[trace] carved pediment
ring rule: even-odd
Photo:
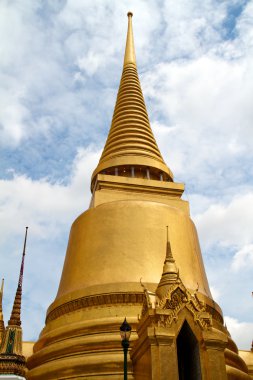
[[[187,302],[187,294],[186,290],[181,284],[179,285],[176,284],[171,286],[165,296],[160,300],[157,303],[158,308],[165,309],[170,309],[174,310],[180,308]]]
[[[173,322],[176,322],[181,311],[186,308],[190,313],[195,323],[198,323],[203,330],[212,326],[212,316],[208,312],[205,303],[201,302],[197,295],[198,288],[193,294],[186,288],[181,279],[179,274],[179,270],[173,257],[168,232],[168,225],[167,228],[167,242],[166,255],[163,268],[163,272],[155,293],[150,292],[140,280],[145,294],[141,316],[143,317],[148,313],[150,309],[157,310],[154,314],[153,323],[158,326],[169,327]]]
[[[203,330],[212,326],[212,317],[208,312],[204,303],[200,301],[196,293],[190,293],[180,280],[180,283],[173,284],[169,286],[165,295],[161,300],[156,294],[149,292],[144,286],[144,292],[145,294],[142,311],[142,317],[147,313],[149,309],[154,309],[157,311],[156,316],[153,321],[154,324],[160,327],[170,327],[173,322],[176,322],[181,311],[185,308],[190,312],[195,323],[198,323]],[[151,298],[155,297],[155,301],[156,302]],[[159,311],[163,311],[163,313],[159,313]]]

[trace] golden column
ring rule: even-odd
[[[220,308],[212,299],[205,272],[195,226],[190,218],[188,202],[181,199],[184,189],[184,184],[174,183],[172,173],[165,163],[157,146],[150,124],[138,76],[135,56],[132,26],[132,14],[128,12],[128,28],[123,70],[110,130],[100,161],[92,176],[91,182],[92,198],[90,208],[79,216],[72,225],[65,261],[57,295],[47,312],[46,323],[34,348],[34,354],[28,361],[28,379],[38,380],[63,379],[123,379],[123,357],[119,333],[119,327],[126,316],[133,329],[131,341],[137,339],[136,328],[145,296],[139,278],[143,278],[146,286],[154,292],[161,277],[166,243],[165,226],[170,226],[170,242],[173,247],[173,254],[184,286],[190,291],[197,289],[198,299],[206,305],[211,316],[222,323],[222,314]],[[129,380],[134,378],[132,363],[129,357]]]

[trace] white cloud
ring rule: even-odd
[[[80,149],[73,163],[72,171],[69,183],[66,185],[59,182],[51,183],[45,178],[39,180],[35,180],[23,175],[15,174],[13,179],[0,180],[0,223],[3,227],[0,239],[6,241],[12,236],[20,233],[21,226],[30,225],[32,234],[41,238],[45,238],[49,235],[54,237],[61,232],[63,227],[70,224],[75,216],[87,207],[90,199],[89,184],[92,171],[97,164],[100,152],[94,151],[92,147],[85,149]]]
[[[238,167],[238,171],[232,174],[235,181],[243,169],[238,158],[249,159],[252,155],[252,143],[253,139],[252,130],[253,113],[249,94],[253,92],[253,83],[252,79],[253,71],[245,62],[230,62],[212,57],[204,56],[195,60],[172,63],[163,63],[144,74],[142,82],[144,89],[144,93],[150,97],[151,120],[158,137],[158,142],[165,157],[169,157],[167,162],[171,167],[175,166],[177,175],[185,180],[198,176],[202,182],[214,179],[219,180],[220,176],[226,176],[231,170],[231,161],[234,168]],[[159,118],[162,114],[168,122],[167,128],[160,137]],[[178,154],[182,155],[178,161]],[[179,161],[181,166],[177,167]]]
[[[1,142],[0,144],[5,146],[11,144],[9,145],[15,146],[19,144],[25,134],[25,122],[30,116],[30,112],[26,107],[21,104],[20,99],[20,94],[14,93],[8,94],[5,90],[5,93],[0,93],[0,102],[1,106],[0,113],[0,124]]]
[[[245,194],[234,196],[229,202],[224,201],[223,203],[217,201],[207,208],[206,211],[194,217],[202,241],[206,248],[215,245],[221,245],[229,247],[241,247],[245,245],[249,246],[253,241],[253,230],[252,232],[253,218],[252,212],[253,206],[253,192],[246,192]],[[242,253],[238,254],[241,258]]]
[[[237,271],[241,270],[241,269],[245,268],[249,269],[249,267],[252,267],[253,270],[253,244],[249,244],[247,245],[246,245],[237,252],[235,254],[233,258],[232,265],[232,270]]]
[[[224,319],[228,329],[231,334],[232,339],[237,343],[239,349],[246,350],[250,350],[252,341],[253,333],[253,323],[245,322],[241,322],[234,318],[225,315]]]
[[[253,16],[253,3],[252,1],[248,1],[240,17],[236,26],[236,28],[241,38],[241,42],[247,53],[248,54],[252,54],[253,42],[252,44],[253,38],[252,18]]]
[[[222,24],[226,14],[226,4],[219,2],[214,8],[212,1],[195,1],[191,2],[184,0],[180,0],[175,3],[173,0],[164,2],[164,12],[166,16],[167,23],[166,28],[166,37],[169,41],[167,54],[171,57],[190,56],[197,56],[210,49],[213,44],[219,43],[222,38]]]
[[[62,268],[70,226],[77,216],[88,208],[91,196],[89,189],[91,174],[97,163],[101,153],[91,146],[88,148],[79,150],[73,163],[69,183],[65,184],[60,182],[50,183],[47,179],[35,180],[23,175],[15,174],[13,178],[8,180],[0,180],[0,217],[1,233],[0,237],[1,251],[0,259],[1,277],[5,277],[4,314],[7,321],[12,305],[16,288],[22,248],[25,226],[29,226],[24,282],[24,291],[22,313],[23,326],[25,339],[37,339],[37,335],[43,326],[46,310],[56,293]],[[31,322],[30,318],[31,314],[35,316]]]
[[[84,57],[78,59],[78,65],[80,69],[85,71],[89,77],[90,76],[92,75],[96,72],[103,57],[102,53],[99,57],[99,55],[94,53],[95,52],[89,52],[86,56],[82,56]]]
[[[221,296],[221,292],[220,291],[217,287],[211,286],[210,285],[210,289],[213,299],[216,301],[214,302],[218,302]]]

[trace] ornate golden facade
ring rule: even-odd
[[[150,379],[186,379],[190,380],[211,379],[221,380],[226,379],[250,379],[247,366],[238,355],[238,351],[227,330],[223,323],[222,316],[200,299],[197,290],[189,291],[182,282],[168,240],[166,257],[162,276],[155,293],[150,292],[144,285],[145,297],[140,320],[137,329],[139,339],[135,342],[131,354],[134,370],[134,376],[135,380]]]
[[[56,298],[49,308],[46,317],[46,324],[34,346],[34,353],[28,360],[28,380],[68,379],[119,380],[123,378],[123,357],[120,340],[119,327],[126,316],[133,329],[128,364],[129,379],[180,380],[184,379],[223,380],[251,379],[245,362],[239,357],[237,348],[223,323],[222,311],[212,298],[205,272],[196,229],[190,217],[188,202],[181,199],[185,185],[173,182],[173,175],[161,156],[151,129],[137,72],[132,27],[132,14],[129,12],[127,38],[123,70],[110,131],[99,163],[92,176],[91,183],[92,196],[90,208],[79,216],[72,225],[63,271]],[[169,230],[169,239],[166,233],[166,225]]]

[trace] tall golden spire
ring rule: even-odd
[[[122,175],[119,173],[134,172],[129,169],[135,168],[135,176],[149,179],[172,180],[173,176],[170,170],[164,162],[151,129],[149,120],[137,72],[132,24],[132,13],[128,12],[128,27],[123,69],[122,75],[117,98],[110,130],[100,161],[92,176],[92,190],[94,186],[96,175],[102,173],[112,175]]]
[[[10,319],[8,322],[8,325],[13,325],[20,326],[21,324],[21,308],[22,288],[23,277],[24,267],[24,263],[26,247],[27,235],[28,227],[26,227],[25,237],[23,250],[21,266],[20,271],[19,279],[15,297],[12,311]]]
[[[22,338],[21,317],[20,319],[21,311],[22,285],[24,268],[24,263],[26,248],[27,235],[28,227],[26,228],[23,251],[22,255],[22,259],[20,271],[18,284],[11,315],[8,325],[5,330],[4,338],[2,344],[0,348],[0,374],[12,374],[24,377],[26,372],[26,363],[25,358],[22,354]]]
[[[4,333],[5,328],[4,325],[3,312],[2,305],[3,293],[4,283],[4,279],[2,279],[2,282],[0,292],[0,348],[1,346],[1,345]]]

